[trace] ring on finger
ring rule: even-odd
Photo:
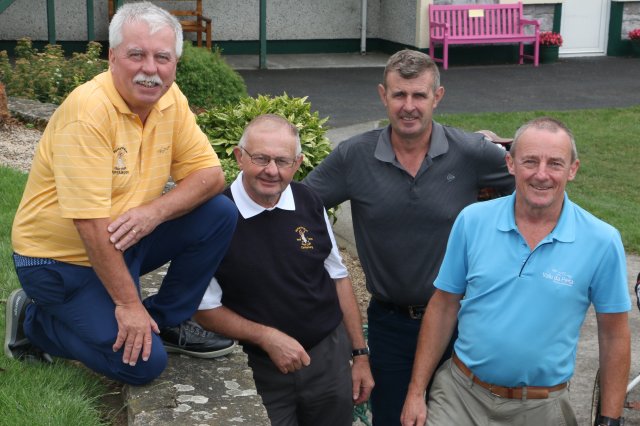
[[[131,232],[135,235],[137,231],[134,229],[132,229]]]

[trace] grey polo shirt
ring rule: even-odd
[[[374,130],[351,138],[338,145],[327,158],[302,181],[315,190],[328,208],[350,199],[355,239],[359,257],[366,277],[367,288],[376,299],[401,305],[418,305],[427,303],[434,290],[433,284],[444,255],[450,230],[457,215],[466,206],[476,201],[478,189],[489,186],[496,188],[503,194],[514,191],[514,182],[506,167],[505,152],[479,134],[466,132],[434,122],[430,148],[415,178],[410,175],[395,158],[390,139],[390,127]]]

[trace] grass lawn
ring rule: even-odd
[[[460,127],[471,131],[489,129],[502,136],[510,136],[525,121],[541,115],[551,115],[565,122],[575,133],[581,165],[576,180],[568,185],[569,196],[576,202],[594,214],[615,226],[621,232],[626,251],[640,254],[640,227],[638,223],[638,196],[640,189],[637,164],[640,157],[640,106],[631,108],[553,112],[499,113],[448,115],[439,115],[435,118],[441,123]],[[107,386],[94,375],[72,363],[58,360],[53,367],[24,364],[0,356],[0,425],[86,425],[109,424],[100,405],[101,396],[109,392]],[[0,282],[0,304],[4,305],[10,291],[19,286],[13,267],[11,256],[10,228],[27,176],[6,168],[0,167]],[[0,337],[4,339],[4,307],[0,311]]]

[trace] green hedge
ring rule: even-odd
[[[246,86],[241,76],[231,68],[221,56],[219,49],[212,51],[203,48],[195,47],[189,42],[185,42],[181,59],[178,63],[176,81],[181,90],[189,100],[191,106],[197,109],[206,109],[238,102],[241,99],[248,96]]]
[[[88,42],[86,53],[74,53],[70,58],[66,58],[61,45],[46,45],[42,53],[33,47],[30,39],[25,38],[18,41],[15,51],[15,66],[11,65],[6,51],[0,51],[0,81],[5,84],[8,96],[26,98],[59,105],[72,90],[108,68],[108,62],[100,58],[102,47],[98,42]],[[237,102],[247,95],[246,86],[241,76],[232,69],[222,58],[218,49],[213,52],[203,48],[194,47],[190,42],[185,42],[183,54],[177,66],[176,81],[194,109],[200,110]]]
[[[318,112],[311,112],[311,106],[306,97],[302,98],[289,97],[286,93],[278,97],[260,96],[253,98],[244,98],[236,104],[217,107],[199,114],[197,118],[199,125],[207,135],[215,151],[221,159],[228,183],[234,180],[238,172],[233,155],[233,147],[237,145],[247,124],[258,115],[269,113],[279,115],[287,119],[299,129],[304,160],[295,177],[298,181],[302,179],[331,152],[331,145],[325,134],[327,129],[324,125],[328,118],[319,118]]]

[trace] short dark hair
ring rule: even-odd
[[[389,58],[385,67],[383,75],[383,85],[386,89],[387,80],[387,75],[391,72],[398,72],[402,78],[409,79],[415,78],[421,75],[425,72],[430,72],[434,78],[433,88],[434,94],[440,85],[440,74],[437,65],[430,56],[418,51],[409,49],[405,49],[397,52]]]

